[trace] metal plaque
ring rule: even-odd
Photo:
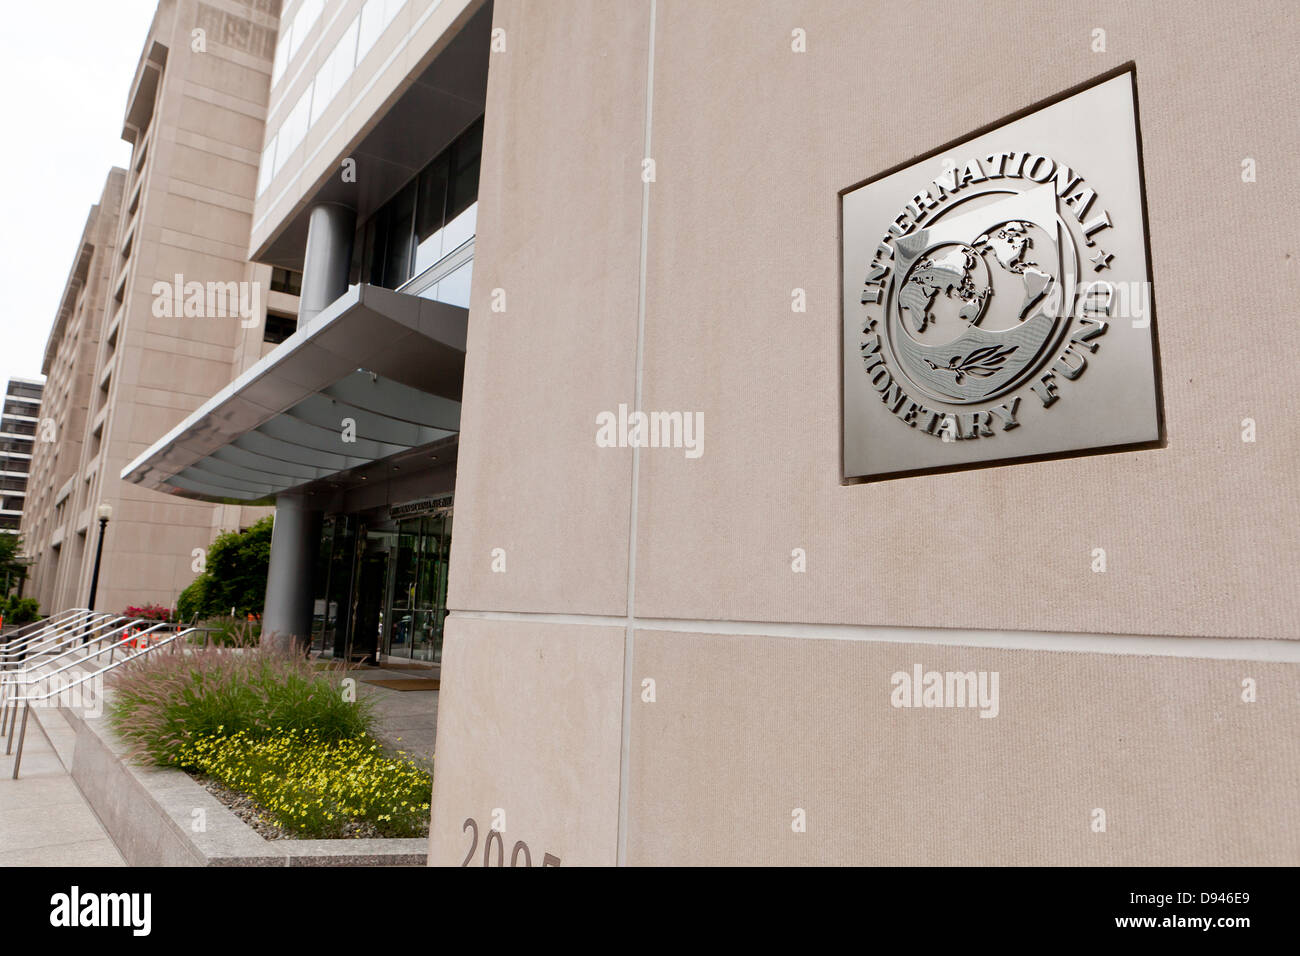
[[[1133,71],[1129,68],[1046,105],[841,193],[843,252],[843,478],[852,480],[1156,445],[1161,441],[1161,418]]]

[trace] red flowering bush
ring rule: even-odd
[[[151,621],[171,622],[174,618],[174,610],[158,604],[147,604],[142,606],[128,606],[124,613],[127,617],[139,618]]]

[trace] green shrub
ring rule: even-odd
[[[263,740],[288,731],[314,732],[321,741],[336,742],[370,733],[374,718],[368,699],[346,700],[338,682],[344,674],[317,673],[304,657],[280,654],[261,648],[232,649],[209,647],[148,654],[119,668],[108,710],[108,719],[126,743],[131,757],[164,766],[179,766],[182,749],[205,737],[243,733],[251,740]]]
[[[3,619],[5,625],[21,625],[37,620],[40,616],[39,602],[33,598],[21,598],[0,596],[0,615]]]
[[[207,551],[206,568],[179,596],[176,610],[181,620],[188,623],[198,617],[212,617],[230,614],[232,607],[237,616],[262,613],[265,595],[273,521],[272,516],[260,520],[246,530],[219,534]]]
[[[243,532],[220,534],[208,550],[206,571],[211,577],[208,614],[227,613],[233,606],[239,616],[262,613],[266,589],[273,524],[273,517],[269,516],[260,520]]]
[[[277,825],[315,839],[346,836],[349,822],[369,822],[385,837],[410,837],[422,834],[428,822],[431,792],[431,775],[408,760],[385,756],[379,745],[367,736],[332,742],[311,731],[293,730],[259,738],[244,731],[197,738],[180,748],[177,755],[180,764],[207,774],[254,799]]]
[[[209,599],[209,586],[211,579],[205,571],[180,593],[177,602],[177,617],[179,621],[187,624],[204,615]]]

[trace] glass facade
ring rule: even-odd
[[[452,517],[450,495],[416,513],[393,517],[387,508],[360,514],[329,515],[324,522],[315,576],[316,590],[313,630],[313,649],[328,658],[375,662],[379,656],[440,664],[445,617]]]
[[[435,268],[468,245],[475,235],[483,124],[481,116],[360,227],[354,247],[354,268],[358,281],[395,289],[412,282],[422,288],[414,293],[467,308],[471,265],[469,260],[442,271]],[[432,282],[420,282],[427,272]],[[445,292],[436,288],[446,282]]]
[[[363,8],[350,22],[276,132],[266,142],[261,159],[256,193],[260,197],[302,142],[311,126],[317,122],[404,4],[407,0],[368,0]],[[290,19],[287,15],[282,23],[273,66],[271,86],[276,87],[325,12],[324,0],[303,0]]]
[[[358,662],[398,659],[440,664],[446,608],[452,517],[450,494],[419,503],[326,517],[315,575],[313,649],[323,656]],[[380,286],[468,308],[472,269],[483,124],[480,116],[358,228],[353,248],[352,281]],[[268,314],[268,335],[274,324]]]

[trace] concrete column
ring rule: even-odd
[[[262,626],[262,645],[286,651],[295,646],[301,647],[310,640],[314,600],[312,576],[320,540],[321,511],[307,508],[302,497],[293,495],[277,495]]]
[[[316,316],[347,290],[356,220],[356,212],[350,208],[336,203],[319,203],[310,210],[299,307],[298,322],[300,326]]]

